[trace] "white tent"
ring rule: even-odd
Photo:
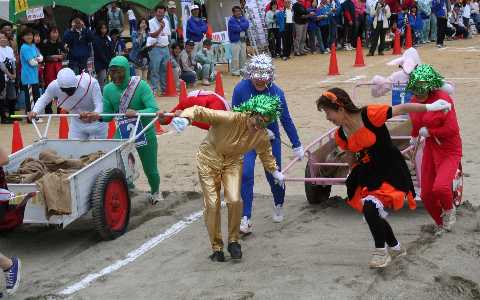
[[[9,21],[9,0],[0,0],[0,19]]]

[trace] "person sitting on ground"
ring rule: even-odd
[[[212,42],[210,39],[206,39],[203,43],[202,49],[196,53],[195,58],[196,62],[201,66],[198,69],[198,76],[202,81],[203,86],[209,86],[211,82],[215,80],[215,76],[216,74],[215,69],[215,65],[214,56],[212,48]]]
[[[195,84],[197,78],[196,67],[196,63],[194,51],[195,43],[192,41],[187,41],[185,44],[185,48],[180,54],[179,62],[180,62],[181,73],[180,77],[187,85],[191,87]]]

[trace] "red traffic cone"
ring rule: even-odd
[[[116,132],[116,124],[115,120],[111,120],[108,125],[108,134],[107,138],[109,139],[113,139],[114,136]]]
[[[181,80],[180,83],[180,88],[179,103],[185,102],[187,99],[188,95],[185,81]]]
[[[171,62],[170,60],[167,64],[167,69],[166,86],[166,90],[164,95],[172,97],[177,96],[176,85],[173,71],[173,67]]]
[[[23,139],[21,134],[20,125],[18,121],[14,121],[12,129],[12,139],[11,152],[14,153],[22,149],[23,149]]]
[[[395,32],[394,39],[392,55],[401,55],[402,53],[400,42],[400,34],[398,30]]]
[[[328,75],[340,75],[339,73],[337,61],[336,52],[336,46],[334,42],[331,47],[331,51],[329,68]]]
[[[406,34],[405,49],[408,49],[412,47],[413,46],[412,39],[412,33],[411,28],[409,24],[407,24],[406,27]]]
[[[210,24],[207,24],[207,28],[206,37],[211,40],[212,39],[213,31],[212,26],[211,28]]]
[[[59,136],[58,134],[59,139],[68,139],[69,131],[69,127],[67,117],[63,116],[60,117],[59,132]],[[63,114],[67,113],[66,112],[62,110],[61,113]]]
[[[220,72],[217,72],[215,80],[215,93],[223,97],[225,97],[224,89],[223,86],[223,82],[222,77]]]
[[[161,135],[161,134],[165,133],[165,131],[161,126],[160,122],[158,120],[155,124],[156,128],[156,133],[157,135]]]
[[[361,38],[359,37],[357,38],[356,49],[356,56],[355,60],[354,67],[360,67],[365,66],[363,55],[363,51],[362,47]]]

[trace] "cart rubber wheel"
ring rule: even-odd
[[[462,204],[463,188],[463,183],[464,185],[463,178],[463,173],[462,164],[460,163],[456,173],[455,176],[453,183],[453,202],[456,207],[458,207]]]
[[[103,240],[113,240],[125,233],[128,226],[131,206],[130,199],[128,191],[128,187],[124,173],[119,168],[111,168],[103,171],[98,175],[95,183],[92,189],[91,198],[91,202],[93,221],[96,230]]]
[[[328,200],[330,196],[332,186],[330,185],[323,186],[314,184],[309,182],[305,182],[305,192],[307,200],[310,204],[319,204]],[[310,168],[309,164],[307,164],[305,170],[305,178],[310,178],[312,177],[310,173]]]

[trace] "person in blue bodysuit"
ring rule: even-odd
[[[264,54],[260,54],[251,58],[245,69],[244,75],[244,79],[239,82],[234,89],[232,99],[232,107],[238,106],[252,97],[261,94],[265,94],[279,97],[281,102],[281,112],[280,121],[290,140],[295,155],[301,159],[304,157],[304,150],[299,138],[294,124],[290,116],[284,93],[274,82],[274,67],[271,58]],[[251,218],[253,198],[254,174],[255,161],[257,155],[255,151],[251,151],[246,153],[244,157],[243,168],[241,192],[243,203],[243,217],[241,222],[240,231],[245,234],[251,232]],[[284,217],[283,210],[283,206],[285,194],[285,187],[276,185],[273,177],[266,171],[266,177],[270,185],[274,200],[273,217],[274,222],[282,222]],[[267,128],[271,137],[272,152],[276,160],[278,167],[281,168],[281,142],[278,122],[273,122]]]

